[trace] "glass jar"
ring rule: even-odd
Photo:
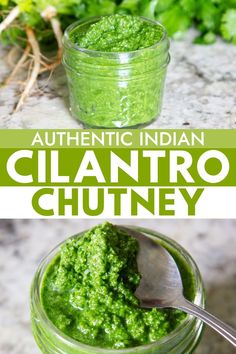
[[[161,26],[163,29],[163,35],[160,41],[150,47],[130,52],[103,52],[85,49],[78,46],[71,41],[71,34],[76,30],[85,33],[89,26],[99,21],[100,17],[96,17],[77,22],[68,27],[65,32],[63,42],[64,46],[63,63],[66,70],[68,82],[71,114],[78,119],[87,127],[100,128],[120,128],[135,127],[146,125],[156,119],[160,114],[167,66],[169,62],[169,41],[165,29],[157,22],[144,18],[143,20],[151,23],[155,26]]]
[[[194,317],[187,315],[184,321],[172,332],[158,341],[150,344],[136,347],[119,350],[99,348],[87,345],[74,340],[58,330],[48,318],[41,303],[40,297],[42,281],[45,271],[54,258],[60,253],[60,244],[44,258],[35,274],[32,285],[31,292],[31,314],[32,328],[35,339],[43,354],[135,354],[186,354],[193,353],[200,339],[203,327],[202,322]],[[155,239],[172,254],[178,264],[182,276],[185,289],[190,286],[193,289],[191,301],[199,306],[204,307],[205,303],[205,296],[204,289],[200,273],[195,263],[189,254],[178,244],[172,240],[154,231],[138,227],[128,226],[136,230],[142,232],[147,236]],[[74,236],[75,237],[82,236],[84,232]]]

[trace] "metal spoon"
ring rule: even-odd
[[[139,270],[142,276],[140,284],[135,293],[136,296],[140,299],[141,307],[146,308],[151,308],[155,307],[162,308],[173,308],[181,310],[200,319],[215,330],[236,347],[236,330],[215,317],[200,307],[186,300],[183,295],[183,286],[181,277],[176,263],[170,253],[158,243],[138,231],[122,226],[117,226],[121,229],[137,239],[139,243],[140,248],[137,260]]]

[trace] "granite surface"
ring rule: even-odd
[[[29,308],[29,290],[32,277],[41,258],[58,243],[69,236],[92,226],[99,221],[85,220],[39,220],[35,221],[25,220],[0,220],[0,227],[0,349],[0,354],[36,354],[40,353],[35,343],[30,329]],[[169,220],[149,221],[139,220],[132,223],[157,230],[175,239],[189,251],[197,263],[204,279],[207,292],[208,310],[236,328],[236,236],[236,221],[210,220]],[[195,354],[234,354],[236,349],[207,327],[201,343]],[[115,223],[131,224],[130,221],[124,220]]]
[[[225,43],[219,39],[216,44],[208,46],[195,45],[191,43],[195,32],[191,30],[183,41],[171,42],[171,62],[168,72],[162,115],[156,122],[148,127],[153,128],[236,128],[236,46]],[[64,70],[60,67],[50,78],[46,75],[39,80],[37,86],[21,111],[12,115],[12,110],[19,97],[14,81],[9,87],[0,87],[0,128],[80,128],[79,123],[71,117],[68,108],[68,93],[65,79]],[[10,69],[5,59],[7,51],[0,48],[0,82],[8,75]]]

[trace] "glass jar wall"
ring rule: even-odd
[[[93,24],[97,22],[101,18],[97,17],[80,21],[70,26],[66,31],[64,37],[64,48],[63,63],[66,70],[68,82],[71,114],[86,126],[97,128],[119,128],[138,127],[147,124],[156,119],[160,114],[161,110],[165,79],[167,66],[169,62],[169,41],[165,30],[159,23],[143,18],[143,20],[151,23],[155,26],[161,26],[163,30],[163,34],[161,40],[150,47],[130,52],[103,52],[85,49],[78,46],[71,39],[74,31],[84,33]]]

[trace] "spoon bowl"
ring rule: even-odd
[[[181,310],[200,319],[214,329],[232,344],[236,347],[236,331],[231,327],[215,317],[200,307],[185,299],[183,292],[183,286],[181,276],[177,265],[174,259],[170,253],[155,240],[142,234],[142,233],[124,226],[117,226],[137,240],[139,244],[139,250],[137,258],[138,268],[141,275],[141,280],[135,294],[140,301],[140,306],[144,308],[173,308]]]
[[[141,300],[141,307],[145,308],[160,307],[170,307],[174,300],[181,296],[183,292],[183,286],[180,273],[175,261],[168,251],[157,242],[137,231],[124,227],[120,227],[125,231],[138,240],[140,246],[137,260],[139,272],[142,275],[140,283],[135,293],[135,295]]]

